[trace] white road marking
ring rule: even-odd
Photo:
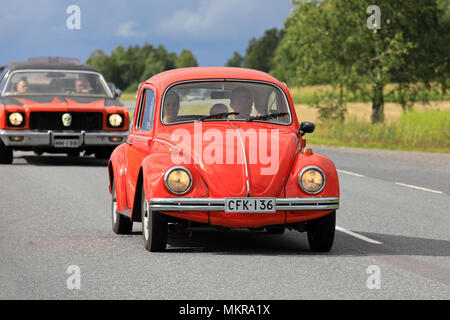
[[[348,171],[337,169],[338,174],[339,173],[342,173],[351,175],[359,177],[365,177],[364,175]]]
[[[347,234],[364,241],[374,244],[381,244],[383,243],[369,238],[365,236],[359,234],[348,230],[344,228],[337,226],[336,225],[336,230],[340,231]]]
[[[443,192],[436,190],[434,190],[422,187],[406,184],[398,182],[395,182],[396,185],[398,185],[402,186],[416,189],[420,190],[434,193],[443,194]]]

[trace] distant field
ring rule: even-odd
[[[361,102],[357,103],[347,103],[347,110],[346,121],[350,121],[355,120],[365,122],[370,122],[371,110],[371,103],[364,103]],[[318,122],[318,114],[317,110],[305,104],[294,104],[299,121],[305,121]],[[400,118],[403,113],[401,106],[395,103],[385,103],[384,110],[386,124],[390,124],[400,119]],[[415,104],[414,111],[423,112],[421,111],[431,110],[450,111],[450,101],[432,101],[429,105]]]

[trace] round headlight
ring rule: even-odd
[[[173,167],[166,172],[164,180],[165,184],[169,191],[176,194],[183,194],[187,192],[191,188],[192,184],[192,176],[186,168],[182,167]]]
[[[123,118],[122,115],[118,114],[111,114],[108,119],[109,123],[112,127],[119,127],[121,126],[123,122]]]
[[[8,118],[9,119],[9,123],[14,126],[20,126],[23,122],[24,119],[22,114],[18,112],[14,112],[10,114]]]
[[[299,176],[299,184],[302,189],[306,192],[312,194],[316,194],[323,190],[326,180],[325,175],[321,169],[317,167],[305,167],[301,172]]]

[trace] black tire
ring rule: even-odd
[[[326,252],[330,251],[333,245],[335,235],[336,217],[336,211],[333,212],[323,217],[307,222],[307,233],[309,246],[312,251],[317,252]]]
[[[266,232],[270,234],[283,234],[286,228],[283,226],[269,226],[265,228]]]
[[[115,185],[113,181],[112,186],[112,198],[111,205],[112,229],[114,233],[119,234],[131,234],[132,230],[132,227],[133,223],[130,218],[120,214],[117,210],[116,193]]]
[[[0,140],[0,164],[11,164],[13,161],[13,149],[9,147],[5,146],[2,140]]]
[[[151,252],[160,252],[165,251],[167,245],[168,237],[168,225],[167,216],[161,213],[153,211],[150,211],[145,196],[144,186],[142,184],[141,193],[141,210],[142,230],[144,241],[144,245],[147,250]]]
[[[80,156],[80,152],[78,151],[69,151],[71,152],[67,152],[67,155],[70,157],[78,157]]]
[[[114,149],[112,148],[103,148],[96,150],[94,153],[96,158],[99,159],[109,159]]]

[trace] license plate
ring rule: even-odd
[[[54,141],[54,145],[55,147],[66,148],[78,148],[79,146],[79,140],[77,139],[55,139]]]
[[[276,203],[275,198],[225,198],[225,212],[230,213],[251,213],[272,212],[276,212]]]

